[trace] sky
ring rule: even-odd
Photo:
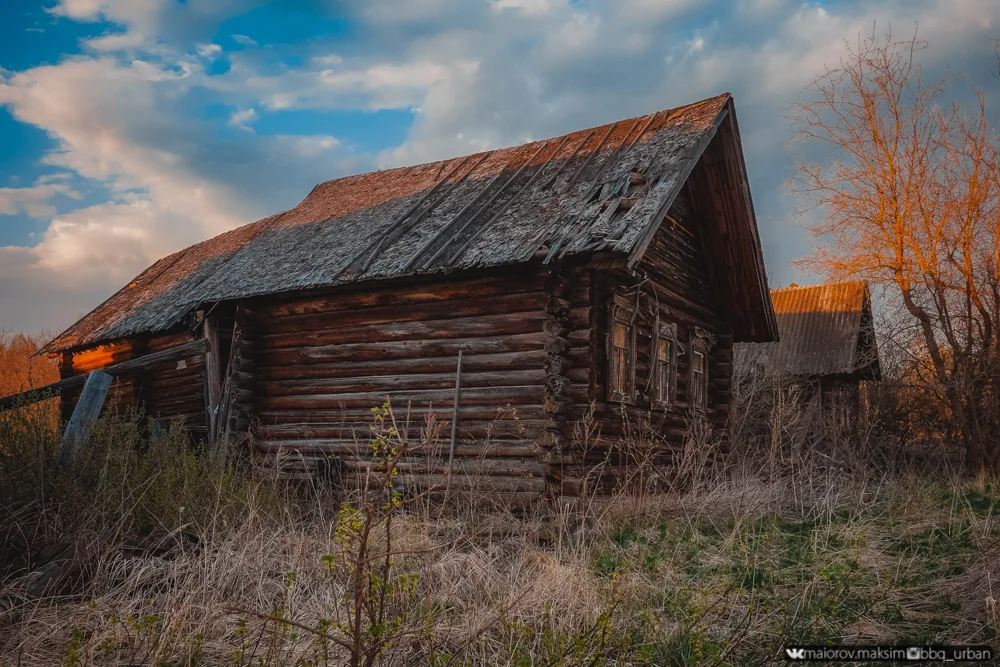
[[[0,4],[0,330],[59,333],[161,256],[296,204],[319,182],[356,173],[429,161],[540,139],[696,101],[725,91],[734,94],[770,286],[816,280],[792,265],[812,243],[794,213],[796,201],[785,185],[792,169],[786,108],[827,65],[835,66],[845,52],[844,40],[888,29],[904,40],[916,30],[931,43],[921,60],[930,71],[950,71],[996,90],[994,41],[1000,34],[1000,1],[984,0],[413,0],[3,0]]]

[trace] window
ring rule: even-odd
[[[707,368],[705,352],[697,349],[693,351],[691,363],[691,376],[690,397],[691,407],[696,410],[704,410],[707,405],[707,389],[706,374]]]
[[[708,353],[715,344],[715,338],[711,333],[695,327],[691,335],[691,351],[688,386],[688,397],[689,407],[696,411],[704,411],[708,405]]]
[[[628,302],[621,295],[616,295],[609,308],[608,363],[608,401],[633,402],[635,386],[635,362],[636,332],[633,320],[633,310]]]
[[[666,325],[660,324],[653,339],[651,367],[652,379],[652,387],[651,400],[654,408],[666,409],[673,406],[675,396],[676,376],[677,341],[675,324]]]

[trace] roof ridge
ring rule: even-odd
[[[307,197],[323,186],[335,182],[351,178],[359,178],[374,174],[437,166],[459,159],[470,158],[490,153],[511,149],[523,148],[535,144],[542,144],[565,137],[627,122],[631,120],[637,120],[666,113],[668,121],[682,111],[704,105],[719,99],[732,97],[729,92],[724,92],[717,95],[705,98],[692,103],[669,108],[598,124],[593,126],[581,128],[543,138],[507,145],[463,155],[453,155],[449,157],[421,163],[374,169],[366,172],[341,176],[323,181],[315,186]]]
[[[782,292],[794,290],[816,289],[832,287],[843,285],[849,285],[860,284],[867,287],[868,281],[864,279],[856,279],[854,280],[846,280],[808,285],[798,285],[793,283],[787,287],[781,288],[772,288],[770,292]]]

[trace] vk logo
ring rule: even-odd
[[[788,658],[792,660],[801,660],[805,659],[805,649],[801,648],[786,648],[785,650]]]

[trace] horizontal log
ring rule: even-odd
[[[393,324],[413,321],[463,318],[501,313],[531,312],[544,310],[546,303],[545,293],[535,292],[512,294],[507,293],[494,296],[425,303],[418,303],[309,314],[274,317],[267,321],[265,329],[260,332],[264,335],[340,329],[366,325]]]
[[[371,406],[351,409],[343,408],[323,410],[257,410],[256,415],[266,424],[311,423],[321,426],[328,426],[363,421],[371,424],[372,417]],[[460,425],[471,420],[494,421],[505,421],[519,419],[541,419],[545,417],[542,405],[496,406],[460,405],[458,412]],[[452,411],[452,400],[446,404],[438,402],[432,405],[425,402],[414,402],[409,406],[411,422],[423,421],[428,411],[432,411],[436,418],[443,420],[450,418]],[[406,402],[400,403],[393,402],[393,411],[398,422],[406,418],[408,406]]]
[[[159,363],[150,368],[143,371],[146,376],[158,380],[164,380],[182,378],[194,378],[204,371],[204,356],[197,356],[184,359],[184,368],[177,368],[177,361],[170,361],[166,363]]]
[[[183,396],[175,398],[163,399],[153,399],[147,403],[147,408],[153,412],[159,414],[181,414],[197,410],[199,406],[204,406],[204,395],[197,395],[195,396]]]
[[[256,380],[256,375],[245,371],[238,371],[234,370],[230,375],[231,381],[233,385],[247,387],[253,385]]]
[[[276,409],[328,409],[342,406],[346,408],[357,407],[376,407],[382,404],[387,398],[396,405],[405,405],[406,400],[442,403],[452,399],[454,395],[454,390],[406,390],[402,391],[341,393],[288,396],[261,396],[258,402],[258,408],[263,410]],[[544,398],[544,387],[537,385],[523,385],[508,387],[481,387],[462,389],[460,401],[460,405],[489,405],[493,406],[508,405],[540,404]]]
[[[268,381],[261,381],[258,386],[260,395],[269,396],[322,394],[333,393],[379,392],[454,388],[455,374],[453,368],[451,373],[400,375],[383,375],[379,376]],[[462,390],[475,387],[492,387],[540,384],[545,382],[545,373],[541,368],[534,370],[516,370],[466,373],[463,358]]]
[[[233,361],[233,367],[234,371],[252,374],[258,368],[255,362],[252,358],[236,356]]]
[[[710,374],[716,376],[722,376],[727,378],[732,375],[732,363],[728,362],[717,362],[710,367]]]
[[[258,440],[255,444],[258,451],[265,453],[273,453],[280,450],[313,453],[369,455],[371,450],[367,440],[324,438],[295,440]],[[492,440],[488,442],[466,443],[457,441],[455,450],[456,456],[467,457],[493,456],[498,457],[536,457],[541,450],[536,442],[521,440]],[[439,451],[444,452],[448,444],[442,442]]]
[[[356,420],[337,423],[296,422],[276,424],[265,424],[261,426],[260,437],[267,439],[327,438],[343,438],[353,432],[366,437],[372,424],[370,412]],[[547,422],[543,419],[482,419],[474,420],[460,416],[457,430],[459,438],[466,439],[504,438],[521,436],[527,438],[535,437],[544,431]],[[425,428],[424,418],[411,419],[408,430],[401,419],[397,421],[397,428],[408,435],[412,442],[419,439],[421,430]],[[444,424],[450,424],[450,411],[443,415],[437,415],[438,421]]]
[[[113,350],[102,349],[74,354],[71,361],[73,375],[87,374],[92,370],[102,369],[106,366],[128,360],[133,356],[131,346],[126,344]]]
[[[156,352],[180,346],[195,340],[190,330],[173,334],[160,334],[152,336],[146,344],[146,348],[151,352]]]
[[[165,361],[183,359],[197,355],[202,355],[207,351],[208,343],[203,338],[177,347],[164,350],[109,366],[102,369],[105,373],[114,376],[127,375],[145,370]],[[64,379],[52,384],[10,396],[0,398],[0,410],[5,410],[20,404],[32,403],[59,394],[66,389],[82,387],[86,380],[87,376],[81,375]]]
[[[442,356],[426,358],[398,359],[388,363],[381,359],[373,361],[350,361],[335,363],[323,363],[299,365],[263,366],[255,376],[259,380],[303,380],[314,378],[368,377],[409,373],[454,373],[457,357]],[[463,354],[462,364],[463,374],[471,372],[541,368],[546,356],[545,352],[540,347],[536,349],[498,354]]]
[[[550,466],[532,459],[504,458],[478,458],[478,454],[469,459],[456,458],[454,462],[454,473],[466,475],[533,476],[546,476],[550,471]],[[394,467],[400,474],[447,474],[448,462],[447,457],[425,457],[421,460],[407,460],[398,462]],[[341,458],[340,462],[348,469],[358,471],[367,471],[376,475],[385,473],[384,468],[380,467],[378,462],[370,459]],[[456,450],[456,457],[462,456]]]
[[[204,380],[204,371],[193,374],[189,374],[182,376],[177,376],[161,379],[157,376],[149,374],[145,374],[139,382],[144,391],[150,391],[155,394],[167,394],[174,393],[179,390],[189,389],[194,390],[203,386]]]
[[[155,418],[158,421],[170,424],[181,423],[186,430],[199,431],[205,429],[205,411],[203,407],[199,411],[185,414],[175,414],[160,416],[150,413],[146,413],[151,417]]]
[[[276,350],[261,349],[258,357],[259,363],[269,365],[287,365],[349,361],[393,360],[402,358],[455,357],[460,349],[465,354],[493,354],[538,349],[545,343],[545,333],[539,332],[515,335],[429,340],[414,340],[377,343],[357,343]]]
[[[455,300],[465,298],[538,291],[542,289],[544,274],[520,272],[506,276],[492,275],[473,279],[436,281],[413,285],[400,285],[398,281],[394,284],[376,288],[369,287],[352,292],[344,291],[327,296],[304,299],[284,300],[255,308],[263,321],[274,317],[349,310],[368,307],[397,306],[405,304]]]
[[[262,347],[272,350],[363,342],[378,343],[396,341],[447,339],[486,336],[500,336],[524,334],[541,330],[547,315],[540,309],[532,312],[508,313],[467,318],[428,320],[349,327],[307,332],[299,332],[265,335],[260,340]]]
[[[445,489],[460,491],[507,492],[532,491],[540,493],[545,490],[546,480],[540,477],[503,477],[495,476],[437,475],[401,474],[394,478],[394,483],[422,490]],[[348,484],[353,483],[357,484],[364,481],[364,473],[351,473],[343,476],[342,480]]]
[[[231,389],[233,400],[240,403],[251,404],[257,395],[256,391],[248,388],[240,387],[234,387]]]

